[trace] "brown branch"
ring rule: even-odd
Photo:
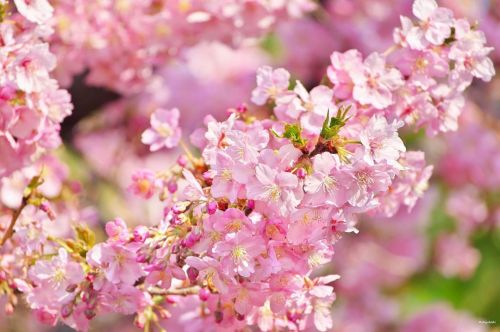
[[[152,287],[148,288],[148,292],[153,295],[176,295],[183,296],[194,295],[198,294],[200,290],[200,286],[190,286],[192,287],[188,287],[179,289],[163,289],[156,287]]]
[[[24,197],[23,198],[23,199],[20,207],[16,210],[14,212],[12,216],[11,221],[5,233],[0,242],[0,248],[4,245],[7,240],[11,238],[14,232],[14,228],[17,221],[20,215],[24,208],[28,205],[28,201],[31,195]]]

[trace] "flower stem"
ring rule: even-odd
[[[14,228],[17,221],[20,215],[24,208],[28,205],[28,201],[30,196],[26,196],[28,197],[23,197],[23,199],[20,207],[14,211],[13,215],[12,216],[11,221],[7,229],[0,242],[0,247],[1,247],[5,244],[7,240],[11,238],[14,232]]]

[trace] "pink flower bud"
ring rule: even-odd
[[[64,318],[68,318],[73,312],[73,303],[70,302],[70,303],[63,305],[61,309],[61,316]]]
[[[209,290],[205,288],[201,288],[198,295],[199,295],[199,299],[204,302],[208,300],[210,295],[210,291]]]
[[[184,168],[188,163],[188,158],[184,155],[180,155],[178,159],[177,160],[178,165]]]
[[[167,183],[167,187],[168,191],[172,194],[176,192],[178,188],[178,187],[177,183],[173,180],[172,180]]]
[[[307,173],[304,168],[299,168],[296,173],[297,177],[300,179],[305,179],[305,178],[307,174]]]
[[[133,233],[134,241],[137,242],[143,242],[145,239],[149,237],[149,231],[147,227],[145,226],[138,226],[134,229]]]
[[[196,268],[192,267],[189,267],[187,270],[187,274],[189,279],[192,284],[195,284],[197,280],[198,274],[199,276],[199,272]]]
[[[216,310],[214,313],[215,318],[215,322],[219,324],[220,323],[223,321],[224,315],[223,317],[223,312],[220,310]]]
[[[93,319],[96,315],[96,312],[93,310],[89,309],[85,309],[84,312],[85,317],[89,320]]]
[[[210,201],[207,205],[207,213],[210,215],[214,215],[217,210],[218,206],[217,202],[213,201]]]

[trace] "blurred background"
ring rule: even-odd
[[[392,29],[399,24],[399,15],[410,15],[412,0],[328,0],[320,2],[320,8],[304,18],[280,21],[263,38],[231,46],[215,41],[204,41],[185,48],[172,60],[154,64],[154,72],[145,74],[129,91],[115,81],[98,77],[93,62],[77,65],[79,56],[68,51],[75,43],[94,45],[88,41],[76,41],[73,34],[84,34],[86,38],[98,38],[104,45],[94,49],[99,60],[98,50],[116,42],[114,32],[101,33],[88,16],[81,16],[77,31],[68,31],[65,12],[56,8],[56,37],[53,50],[60,60],[60,68],[74,63],[74,73],[58,72],[60,82],[68,84],[75,106],[74,114],[66,119],[62,127],[64,146],[55,153],[67,166],[59,165],[71,180],[80,182],[85,203],[89,207],[89,220],[97,226],[119,215],[131,225],[156,223],[162,212],[160,203],[140,201],[126,193],[133,170],[145,167],[158,171],[174,163],[178,152],[151,153],[140,143],[140,135],[147,128],[151,111],[159,107],[178,107],[181,111],[181,122],[186,136],[202,125],[204,116],[210,114],[218,118],[225,117],[228,109],[249,101],[251,91],[255,85],[255,70],[263,64],[286,67],[296,78],[313,86],[321,81],[331,53],[356,48],[366,54],[387,49],[392,43]],[[500,119],[500,76],[488,84],[476,82],[470,90],[458,131],[427,139],[424,132],[407,131],[403,137],[408,147],[425,151],[428,162],[434,166],[434,175],[424,197],[412,211],[401,211],[391,219],[367,219],[360,222],[360,234],[340,240],[333,263],[322,272],[332,272],[343,276],[336,284],[337,300],[332,309],[335,331],[357,332],[382,331],[424,331],[449,332],[500,331]],[[473,21],[478,21],[490,44],[496,48],[492,53],[498,73],[500,69],[500,0],[440,0],[440,4]],[[0,332],[39,331],[72,331],[62,325],[51,329],[40,325],[24,311],[18,311],[14,316],[0,317]],[[92,325],[92,331],[134,331],[130,318],[109,316]]]

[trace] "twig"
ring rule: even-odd
[[[200,287],[198,286],[190,286],[192,287],[188,287],[180,289],[163,289],[156,287],[152,287],[148,288],[148,292],[153,295],[177,295],[182,296],[195,295],[199,293]]]
[[[4,245],[7,240],[11,238],[14,232],[14,228],[17,221],[20,215],[24,208],[28,205],[28,201],[31,195],[30,193],[30,195],[23,197],[23,199],[20,207],[16,210],[14,212],[12,216],[11,221],[5,233],[0,242],[0,248]]]

